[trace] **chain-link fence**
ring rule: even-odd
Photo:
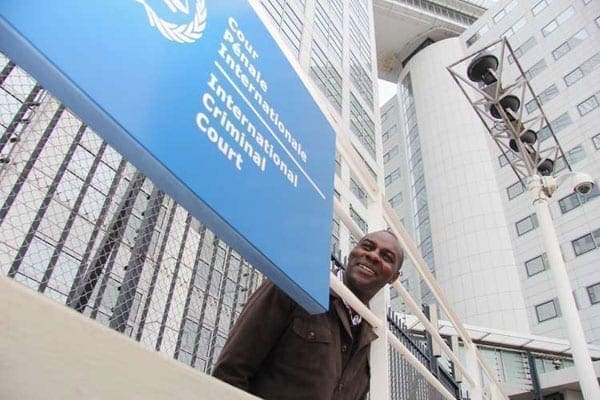
[[[164,352],[202,371],[209,372],[226,338],[231,325],[241,310],[248,296],[262,280],[262,276],[234,251],[149,180],[23,71],[4,56],[0,56],[0,259],[2,273],[156,350]]]
[[[47,296],[140,342],[148,348],[163,352],[203,372],[210,372],[233,324],[249,296],[263,280],[262,275],[119,154],[19,67],[0,53],[0,272]],[[392,383],[395,398],[436,399],[441,396],[392,349],[391,353]]]

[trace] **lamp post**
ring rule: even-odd
[[[559,186],[570,179],[575,180],[573,190],[582,196],[589,193],[595,183],[589,175],[579,172],[572,172],[567,160],[529,82],[506,39],[502,39],[448,67],[449,71],[474,109],[522,184],[528,188],[535,198],[534,205],[539,225],[543,236],[546,252],[568,336],[577,374],[584,399],[589,400],[600,399],[600,390],[575,302],[548,205],[548,201]],[[505,74],[503,61],[509,57],[517,70],[517,77],[509,82],[501,82]],[[536,102],[538,112],[524,120],[521,105],[525,103],[526,95]],[[561,161],[570,171],[555,178],[554,173]],[[539,136],[543,127],[549,131],[549,139],[543,147]],[[465,77],[463,72],[468,61]]]

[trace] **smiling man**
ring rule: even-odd
[[[370,372],[368,361],[370,344],[376,337],[369,325],[334,293],[330,293],[330,307],[326,313],[311,315],[307,313],[289,297],[267,280],[252,296],[232,329],[213,371],[213,376],[267,400],[363,400],[368,392]],[[349,255],[343,281],[365,305],[381,288],[397,279],[404,256],[397,239],[390,231],[377,231],[365,235],[352,250]]]

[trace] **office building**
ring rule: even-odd
[[[399,168],[408,175],[396,185],[388,185],[386,195],[392,203],[402,198],[396,209],[415,233],[425,257],[431,252],[434,261],[431,266],[455,310],[466,323],[560,338],[567,337],[532,203],[534,199],[517,178],[451,77],[446,67],[502,37],[507,38],[546,115],[572,169],[589,173],[597,182],[600,175],[600,116],[598,112],[600,99],[600,4],[589,0],[520,2],[508,0],[498,2],[458,36],[433,43],[412,56],[398,72],[398,96],[383,107],[382,115],[398,113],[401,118],[382,127],[385,154],[391,151],[399,155],[385,162],[386,175]],[[585,197],[574,193],[568,187],[562,187],[554,194],[550,207],[587,341],[600,344],[600,309],[599,304],[600,266],[600,205],[597,187]],[[523,106],[524,117],[537,112],[535,102],[530,98]],[[540,141],[548,140],[550,129],[544,128],[537,133]],[[565,163],[558,161],[554,174],[566,173]],[[432,243],[423,243],[428,233]],[[506,68],[515,68],[510,59]],[[419,231],[425,220],[429,225]],[[508,76],[517,76],[515,69]]]

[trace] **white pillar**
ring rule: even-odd
[[[383,322],[383,326],[377,332],[379,338],[372,342],[370,352],[370,366],[371,370],[370,391],[370,398],[380,400],[390,400],[390,394],[389,354],[389,347],[387,339],[387,305],[386,297],[389,297],[387,284],[369,303],[371,311]]]
[[[481,370],[478,361],[475,344],[471,343],[465,343],[464,346],[466,365],[468,372],[475,382],[475,385],[469,387],[469,398],[472,400],[483,400],[482,381]]]
[[[566,327],[577,374],[582,392],[585,400],[595,400],[600,399],[600,390],[583,330],[572,292],[570,282],[561,253],[559,244],[550,213],[547,198],[540,190],[539,196],[534,203],[539,225],[543,235],[548,259],[552,273],[562,314],[563,324]],[[535,197],[538,193],[539,186],[531,188]]]

